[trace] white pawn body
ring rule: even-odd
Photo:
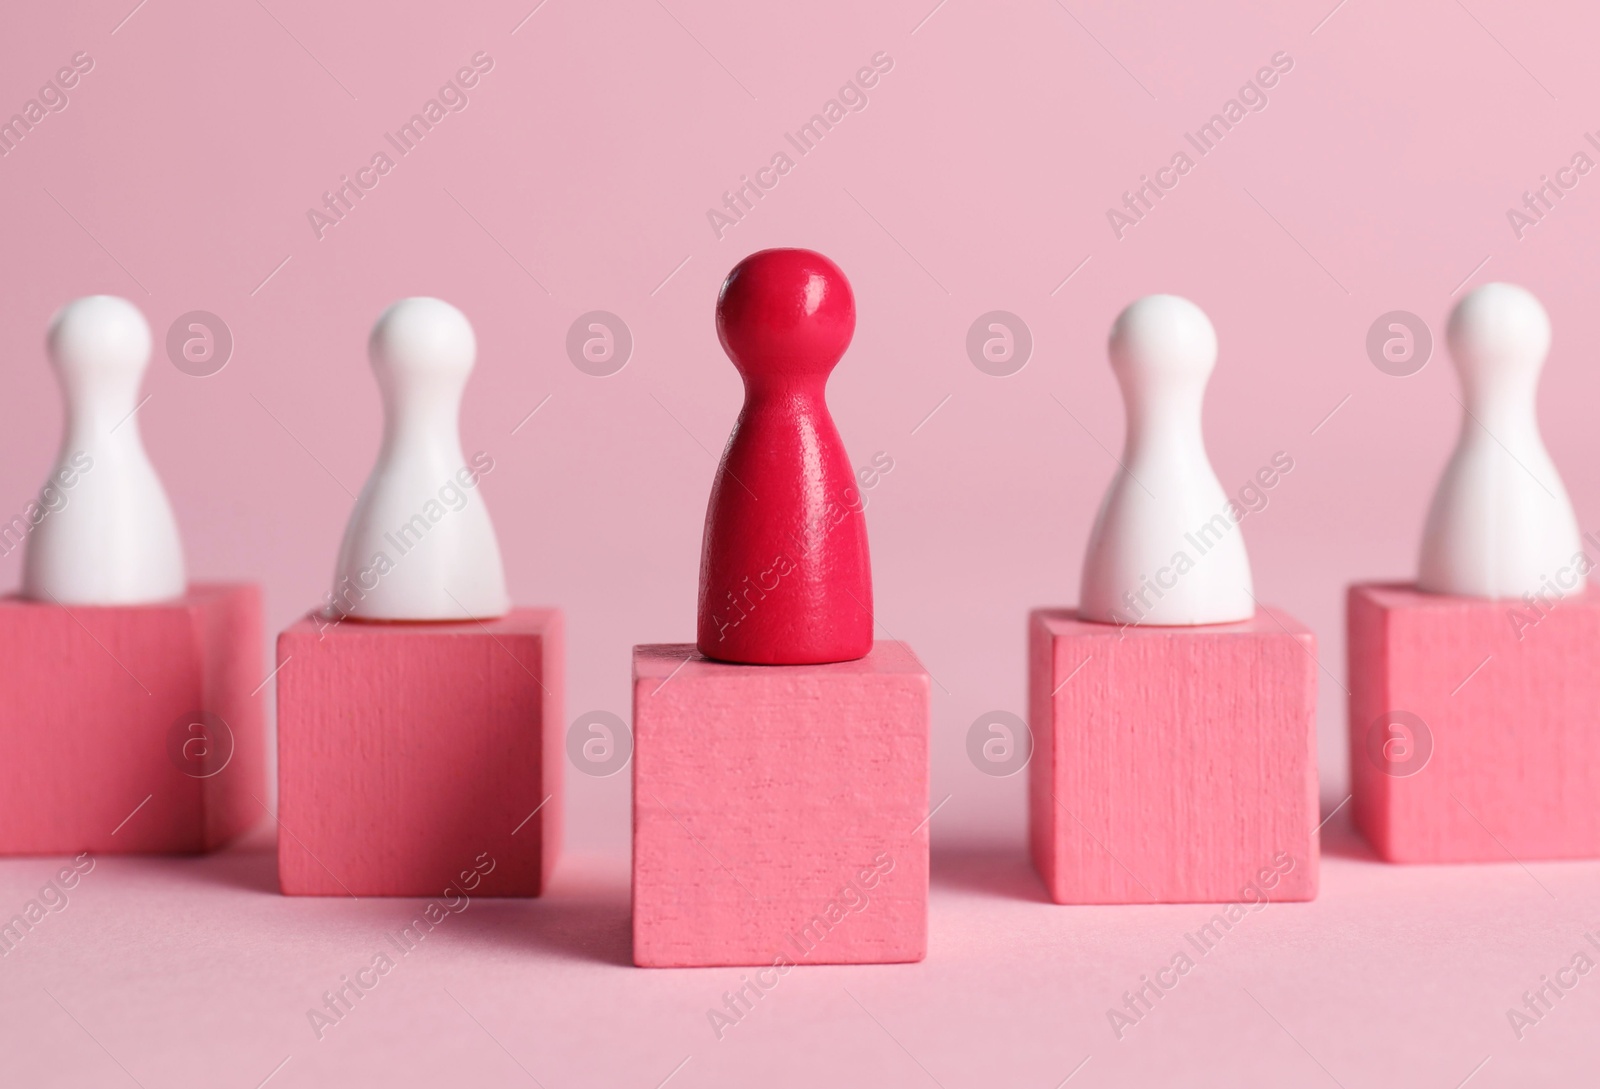
[[[1464,414],[1458,442],[1434,494],[1423,532],[1418,587],[1429,592],[1487,598],[1511,598],[1540,592],[1559,569],[1572,567],[1581,550],[1579,530],[1569,498],[1541,439],[1536,414],[1537,383],[1551,342],[1550,321],[1539,301],[1524,288],[1504,283],[1489,283],[1467,295],[1451,314],[1446,335],[1463,389]]]
[[[1189,300],[1169,295],[1152,295],[1134,302],[1118,316],[1111,332],[1108,352],[1126,404],[1127,426],[1122,463],[1103,500],[1088,543],[1081,584],[1079,616],[1105,623],[1181,626],[1234,622],[1254,616],[1251,572],[1240,529],[1228,512],[1231,506],[1208,460],[1201,424],[1204,390],[1217,358],[1217,334],[1203,311]]]
[[[461,311],[441,300],[423,297],[399,300],[382,313],[369,338],[369,356],[383,399],[386,426],[377,462],[355,505],[340,549],[329,613],[367,620],[464,620],[503,616],[510,607],[496,534],[477,484],[482,464],[466,462],[459,437],[458,416],[465,385],[475,360],[476,342],[472,327]]]
[[[127,300],[110,296],[89,296],[67,304],[54,317],[47,338],[48,351],[64,396],[66,425],[60,452],[37,502],[43,514],[26,541],[22,596],[67,605],[124,605],[156,602],[181,596],[186,590],[185,564],[177,524],[166,493],[142,445],[137,417],[138,393],[151,352],[152,334],[141,312]]]

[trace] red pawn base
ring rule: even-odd
[[[1053,901],[1070,904],[1297,901],[1316,897],[1319,855],[1315,742],[1316,666],[1313,634],[1282,612],[1264,609],[1248,622],[1196,627],[1128,627],[1081,621],[1073,610],[1036,610],[1030,616],[1030,719],[1034,745],[1030,766],[1030,837],[1033,859]]]
[[[189,853],[213,850],[263,820],[264,711],[260,691],[263,667],[260,588],[244,584],[197,584],[172,602],[132,606],[66,606],[5,598],[0,608],[0,854],[137,853]]]
[[[1600,644],[1600,591],[1578,592],[1550,602],[1499,601],[1422,593],[1407,584],[1352,585],[1348,597],[1351,774],[1355,822],[1380,856],[1393,862],[1477,862],[1600,857],[1600,678],[1594,667]]]
[[[802,666],[743,666],[708,661],[685,644],[634,648],[634,812],[633,893],[634,961],[643,967],[760,966],[758,990],[797,964],[918,962],[926,953],[928,868],[929,678],[908,646],[880,641],[867,657],[851,662]]]
[[[505,617],[480,623],[329,622],[313,614],[286,629],[278,639],[279,877],[285,895],[438,897],[453,888],[483,896],[538,896],[544,891],[558,851],[561,807],[562,616],[556,609],[516,609]]]

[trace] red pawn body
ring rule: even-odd
[[[825,403],[826,380],[854,336],[854,297],[842,270],[822,255],[797,248],[760,251],[737,264],[723,285],[716,310],[719,339],[745,381],[745,402],[716,474],[708,508],[701,563],[697,647],[705,657],[736,663],[792,665],[846,661],[864,657],[873,646],[871,575],[862,497],[848,456]]]

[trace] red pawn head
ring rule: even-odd
[[[855,322],[854,298],[843,272],[829,259],[808,250],[784,249],[756,252],[733,268],[720,293],[716,315],[720,341],[745,380],[746,402],[719,465],[708,508],[701,563],[697,647],[707,657],[739,663],[782,665],[844,661],[862,657],[872,650],[872,593],[863,501],[851,463],[825,404],[825,382],[851,341]]]
[[[822,254],[800,249],[763,250],[744,259],[730,272],[720,292],[716,314],[717,329],[722,346],[746,380],[813,378],[823,382],[847,349],[855,329],[855,305],[852,290],[842,270]]]

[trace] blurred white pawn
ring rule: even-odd
[[[142,445],[137,417],[138,393],[153,342],[148,324],[134,304],[114,296],[90,296],[68,303],[52,320],[46,345],[65,400],[65,432],[58,456],[38,499],[39,519],[26,540],[22,592],[26,598],[72,605],[118,605],[148,603],[181,596],[187,588],[182,547],[174,515],[162,485]]]
[[[1152,295],[1134,302],[1119,315],[1110,334],[1109,355],[1126,404],[1127,424],[1122,465],[1106,493],[1088,543],[1081,584],[1079,615],[1084,619],[1109,623],[1182,626],[1241,621],[1254,616],[1251,573],[1240,527],[1228,516],[1229,501],[1210,465],[1201,432],[1204,391],[1217,357],[1217,334],[1203,311],[1191,301],[1172,295]]]
[[[453,620],[498,617],[510,610],[498,540],[478,486],[482,455],[469,466],[462,452],[458,424],[462,395],[477,354],[475,336],[468,319],[451,304],[421,296],[398,301],[380,315],[369,340],[369,356],[382,395],[386,426],[377,462],[352,511],[338,558],[329,613],[367,620]]]
[[[1423,591],[1487,598],[1512,598],[1540,591],[1557,571],[1572,565],[1581,548],[1578,526],[1567,493],[1541,439],[1536,414],[1537,383],[1551,342],[1551,322],[1538,300],[1523,287],[1490,282],[1464,297],[1448,319],[1447,340],[1462,385],[1464,414],[1458,442],[1434,494],[1423,533],[1418,584]]]

